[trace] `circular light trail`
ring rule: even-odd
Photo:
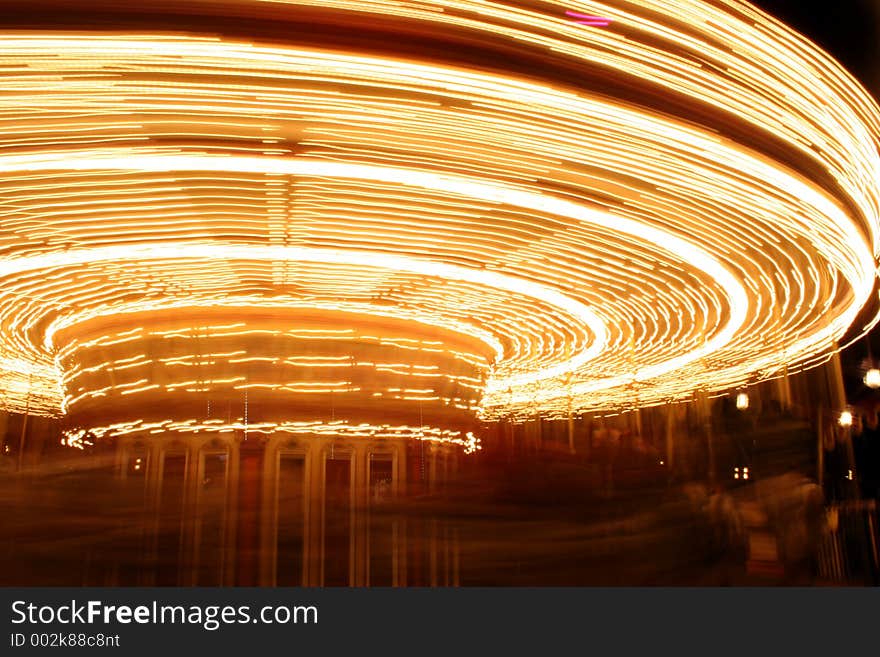
[[[72,390],[69,356],[79,326],[107,318],[212,308],[331,311],[426,326],[481,342],[486,350],[466,356],[481,373],[480,413],[484,417],[547,415],[655,404],[773,376],[782,366],[808,366],[825,358],[876,292],[876,257],[880,249],[880,111],[865,91],[826,55],[776,21],[740,2],[418,2],[238,0],[226,6],[290,23],[287,38],[151,33],[133,21],[113,33],[8,31],[0,42],[0,223],[0,395],[6,409],[57,415],[96,390]],[[383,30],[448,44],[448,52],[423,54],[406,39],[380,39]],[[517,55],[480,65],[463,43]],[[203,426],[201,420],[141,420],[123,426]],[[607,26],[577,25],[565,12],[607,18]],[[311,23],[325,26],[320,45],[309,40]],[[419,386],[426,398],[454,399]],[[222,10],[196,1],[195,13]],[[106,371],[127,367],[119,354]],[[461,432],[447,441],[473,445]]]

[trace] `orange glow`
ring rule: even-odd
[[[108,399],[182,399],[211,393],[289,395],[301,400],[343,397],[437,405],[489,419],[624,409],[685,399],[696,389],[717,392],[822,363],[875,293],[877,255],[880,251],[880,109],[839,65],[775,20],[740,2],[482,2],[463,0],[241,0],[240,4],[291,12],[320,8],[346,13],[350,26],[400,19],[439,38],[466,35],[490,44],[514,45],[571,73],[566,80],[409,57],[355,52],[342,43],[320,48],[192,35],[13,32],[0,39],[0,165],[3,206],[0,230],[0,401],[6,409],[58,416]],[[87,324],[172,313],[213,315],[210,335],[230,338],[226,347],[200,352],[193,346],[203,335],[144,321],[83,337]],[[225,319],[231,308],[262,312],[321,312],[370,322],[315,328],[254,326]],[[317,355],[300,348],[274,353],[236,347],[235,340],[288,339],[338,344],[338,350]],[[256,431],[291,431],[283,419],[253,423],[237,411],[221,426]],[[629,102],[596,91],[603,80],[620,80],[642,100]],[[564,16],[566,10],[608,17],[604,29],[584,29]],[[424,437],[474,448],[466,433],[432,429]],[[147,353],[143,343],[189,339],[179,352]],[[195,419],[155,426],[220,431]],[[344,346],[355,337],[377,347],[369,356]],[[432,332],[468,341],[468,349],[431,337]],[[658,106],[656,88],[677,104]],[[370,431],[399,431],[371,420]],[[103,349],[113,357],[77,360]],[[85,434],[70,433],[64,440],[79,445]],[[748,408],[748,395],[738,394],[737,408]],[[97,437],[124,431],[97,427]],[[425,334],[415,339],[400,324]]]

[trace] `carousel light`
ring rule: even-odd
[[[865,385],[871,388],[880,388],[880,369],[874,368],[870,368],[866,373],[864,377],[864,381]]]
[[[838,420],[839,425],[843,427],[851,427],[853,423],[853,415],[848,409],[840,413]]]
[[[427,0],[417,3],[332,0],[240,0],[284,15],[305,8],[348,12],[347,24],[380,29],[388,16],[435,38],[468,38],[552,55],[565,81],[406,55],[359,53],[331,39],[318,51],[296,43],[122,30],[102,34],[40,30],[7,32],[0,41],[0,191],[0,402],[6,409],[51,415],[119,393],[129,399],[210,392],[218,386],[314,396],[355,392],[346,361],[292,362],[326,378],[231,381],[233,374],[196,378],[195,351],[170,357],[163,370],[180,373],[160,382],[150,376],[154,360],[137,351],[76,369],[63,360],[69,345],[59,338],[94,320],[127,314],[236,308],[323,310],[370,317],[370,322],[405,321],[474,338],[489,352],[462,354],[487,376],[414,369],[406,358],[377,362],[376,371],[404,374],[410,382],[371,393],[377,400],[444,402],[491,418],[539,413],[553,418],[629,404],[635,381],[641,406],[684,399],[695,389],[728,390],[756,371],[770,377],[784,365],[822,363],[873,293],[875,256],[880,250],[880,111],[865,91],[833,60],[777,21],[747,5],[688,1],[605,2],[599,16],[568,11],[563,4]],[[623,81],[640,102],[621,101],[594,91],[603,79]],[[116,383],[92,387],[81,383],[89,366],[114,370]],[[473,396],[441,395],[435,383],[452,378]],[[622,29],[585,29],[571,18],[612,23]],[[270,355],[217,356],[231,366]],[[135,350],[139,334],[110,336]],[[736,408],[748,408],[747,393],[739,393]]]
[[[742,410],[746,410],[749,406],[749,395],[745,392],[741,392],[736,395],[736,405],[737,409]]]

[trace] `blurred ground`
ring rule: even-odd
[[[807,585],[824,583],[816,576],[815,557],[825,520],[820,497],[808,482],[792,475],[733,490],[712,492],[702,484],[668,485],[661,473],[646,471],[611,483],[601,467],[566,457],[531,455],[485,463],[468,469],[437,493],[392,501],[373,508],[373,522],[402,521],[413,531],[423,531],[432,522],[455,531],[462,586],[650,586]],[[175,549],[145,550],[144,545],[165,545],[155,516],[145,512],[143,485],[133,487],[114,477],[111,463],[91,458],[88,468],[78,459],[18,474],[5,472],[0,481],[0,585],[136,585],[142,572],[169,566],[188,568]]]

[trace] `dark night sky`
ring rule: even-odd
[[[838,0],[823,3],[800,0],[760,0],[753,3],[799,31],[830,53],[864,84],[876,97],[880,96],[880,0]]]

